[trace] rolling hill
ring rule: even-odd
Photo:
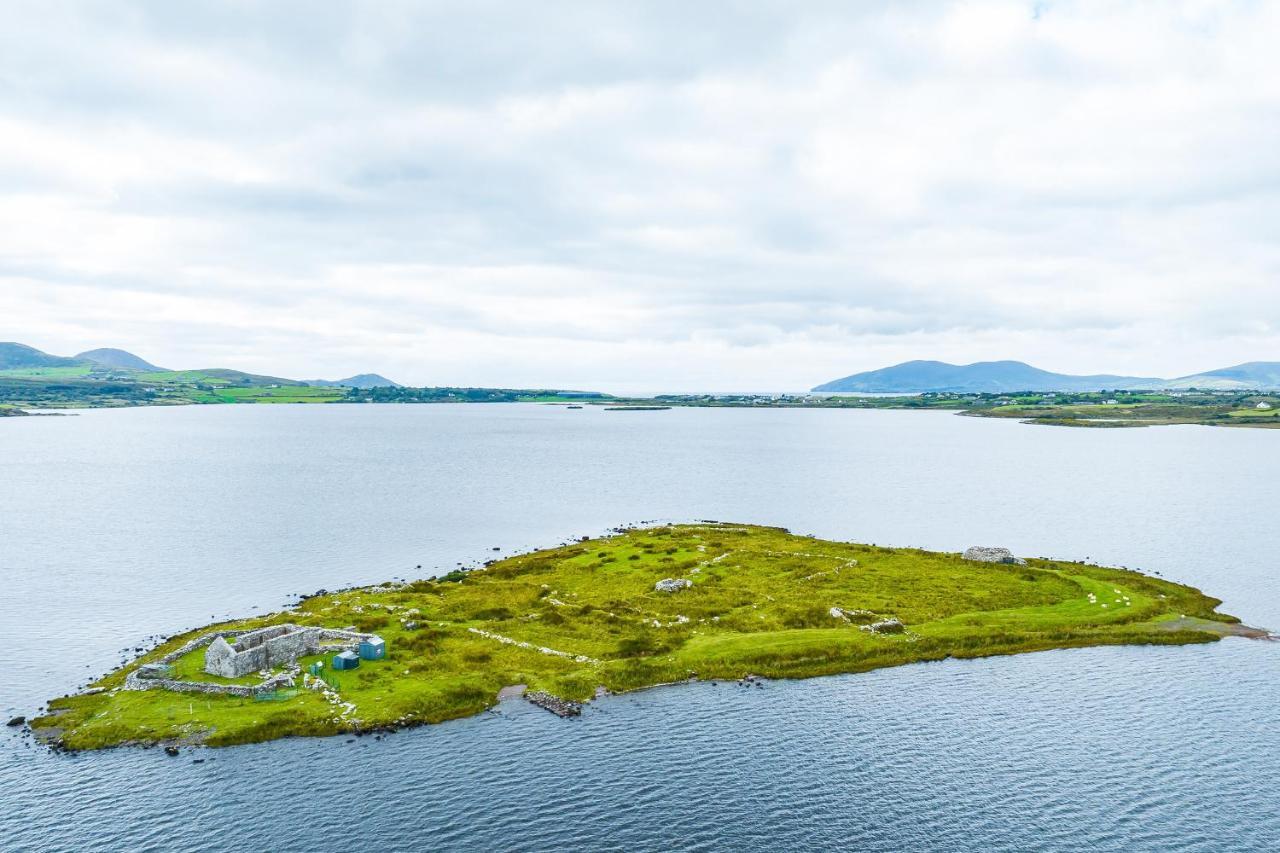
[[[1259,388],[1280,388],[1280,362],[1248,362],[1243,364],[1170,380],[1164,386],[1172,389],[1191,388],[1222,390],[1235,390]]]
[[[307,384],[323,387],[346,387],[362,389],[390,387],[395,388],[405,387],[400,384],[375,373],[365,373],[338,380],[308,380]]]
[[[13,342],[0,342],[0,370],[7,370],[27,368],[72,367],[82,363],[76,359],[50,355],[27,345]]]
[[[78,361],[87,361],[107,367],[141,371],[166,371],[167,368],[158,367],[131,353],[124,350],[113,348],[100,348],[79,353],[73,358]]]
[[[1079,376],[1049,372],[1018,361],[981,362],[967,365],[957,365],[936,361],[910,361],[898,365],[852,375],[817,386],[811,390],[815,392],[911,393],[937,391],[997,393],[1033,390],[1058,391],[1090,391],[1121,388],[1160,388],[1165,383],[1163,379],[1108,375]]]

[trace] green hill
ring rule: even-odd
[[[140,371],[165,371],[165,368],[158,367],[127,351],[114,348],[100,348],[79,353],[75,356],[75,360],[92,362],[106,367]]]
[[[50,355],[27,345],[14,342],[0,342],[0,370],[9,370],[27,368],[71,367],[83,365],[83,361],[76,359]]]

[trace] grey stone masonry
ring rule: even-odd
[[[210,643],[205,655],[205,671],[214,675],[233,678],[282,665],[291,664],[304,655],[316,653],[319,649],[321,629],[285,624],[260,629],[239,635],[232,644],[220,635]]]
[[[237,685],[198,681],[182,681],[168,677],[168,665],[197,649],[206,647],[205,672],[225,677],[237,677],[272,668],[294,664],[298,657],[335,648],[355,648],[357,643],[374,635],[348,630],[283,624],[246,632],[218,631],[200,636],[154,662],[140,665],[126,676],[124,690],[168,689],[173,691],[231,695],[246,697],[292,683],[292,674],[282,673],[257,685]],[[322,645],[323,641],[337,642],[337,646]]]
[[[374,635],[347,630],[282,624],[234,635],[220,634],[210,636],[205,658],[205,672],[225,677],[239,677],[247,674],[294,663],[299,657],[324,651],[321,641],[336,641],[344,647],[352,647]]]
[[[967,560],[984,562],[1021,565],[1026,565],[1025,560],[1015,557],[1009,549],[1000,547],[973,546],[964,551],[963,558]]]

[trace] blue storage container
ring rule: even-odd
[[[386,650],[385,641],[380,637],[375,635],[359,643],[359,658],[366,660],[380,660],[385,658]]]

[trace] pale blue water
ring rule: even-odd
[[[955,550],[978,543],[1141,568],[1206,588],[1249,623],[1280,628],[1274,493],[1280,478],[1280,432],[1185,427],[1115,431],[1041,428],[939,413],[699,410],[623,414],[522,405],[477,406],[227,407],[93,411],[77,417],[0,420],[0,714],[27,713],[120,662],[120,649],[221,616],[279,607],[289,594],[418,574],[492,556],[648,519],[710,518],[775,524],[834,538]],[[157,750],[121,750],[75,757],[50,754],[11,731],[0,732],[0,850],[822,849],[1280,850],[1280,644],[1232,639],[1207,647],[1092,649],[920,666],[747,689],[684,685],[604,700],[575,722],[515,703],[473,719],[396,734],[384,740],[295,740],[167,758]]]

